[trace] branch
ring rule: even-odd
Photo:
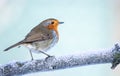
[[[120,62],[120,50],[119,50],[120,48],[118,44],[117,45],[116,43],[114,48],[101,50],[94,52],[96,51],[90,52],[83,53],[71,55],[58,57],[51,57],[44,59],[35,60],[31,61],[19,62],[13,62],[8,64],[2,65],[0,67],[0,76],[6,76],[21,75],[35,72],[39,72],[50,71],[61,69],[69,68],[77,66],[82,66],[96,64],[111,63],[112,63],[112,65],[111,69],[114,69]]]

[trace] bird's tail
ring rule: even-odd
[[[8,50],[21,44],[23,44],[23,41],[21,41],[17,43],[3,50],[4,51],[8,51]]]

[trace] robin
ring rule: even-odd
[[[7,51],[12,48],[17,46],[22,45],[28,48],[32,59],[33,61],[33,57],[32,52],[41,53],[45,54],[46,56],[50,57],[50,55],[46,53],[45,52],[55,45],[58,41],[59,40],[58,25],[63,23],[65,22],[60,22],[56,19],[52,18],[48,18],[50,19],[47,19],[43,21],[38,25],[31,30],[26,36],[25,39],[24,39],[17,43],[5,49],[4,51]]]

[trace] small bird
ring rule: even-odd
[[[25,39],[24,39],[17,43],[5,49],[4,51],[7,51],[12,48],[17,46],[22,45],[28,48],[29,49],[32,60],[33,60],[33,57],[32,52],[41,53],[45,54],[46,56],[50,57],[50,55],[46,53],[45,52],[55,45],[58,41],[59,40],[58,25],[63,23],[65,22],[60,22],[56,19],[52,18],[48,18],[50,19],[47,19],[41,22],[40,24],[35,27],[26,35]]]

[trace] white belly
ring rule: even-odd
[[[56,42],[53,42],[53,39],[48,39],[50,40],[40,41],[34,42],[30,44],[23,44],[33,52],[39,53],[39,49],[41,51],[46,51],[55,45]]]

